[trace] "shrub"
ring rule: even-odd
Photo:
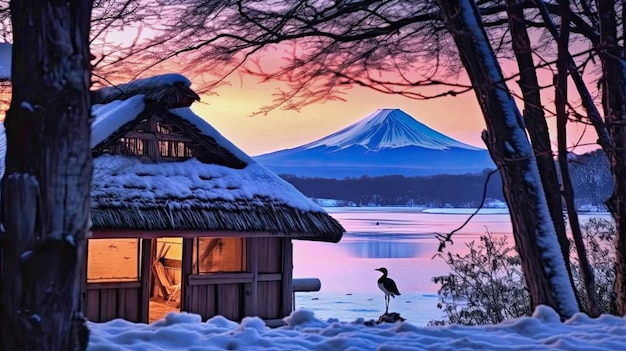
[[[448,319],[440,321],[431,321],[431,325],[454,324],[472,325],[485,324],[496,324],[512,318],[530,314],[528,299],[528,295],[521,270],[519,257],[508,243],[506,236],[495,237],[488,230],[485,235],[481,236],[479,245],[473,241],[465,245],[470,251],[463,256],[449,252],[438,255],[445,260],[452,271],[447,275],[434,277],[433,281],[441,285],[438,291],[439,299],[438,307],[446,313]]]
[[[433,277],[434,282],[441,285],[438,291],[439,301],[437,306],[445,312],[446,319],[431,321],[430,325],[458,324],[469,325],[496,324],[511,319],[531,314],[528,292],[525,285],[520,263],[520,259],[506,236],[494,236],[487,230],[485,235],[481,236],[478,245],[474,240],[466,245],[470,252],[462,256],[448,252],[437,256],[445,260],[452,271],[446,275]],[[615,278],[614,265],[614,241],[615,231],[612,222],[602,219],[592,218],[581,227],[588,257],[595,274],[596,289],[602,313],[609,313],[614,300],[613,283]],[[580,274],[579,262],[572,242],[571,265],[577,294],[581,302],[583,311],[587,308],[583,293],[584,286]]]
[[[587,256],[594,273],[596,291],[601,313],[611,313],[615,311],[615,297],[613,289],[613,285],[615,280],[615,251],[614,247],[615,233],[615,228],[612,222],[608,220],[599,218],[592,218],[581,225]],[[573,241],[570,246],[571,250],[571,264],[577,296],[581,304],[581,308],[584,312],[588,310],[587,302],[584,293],[584,286],[580,270],[578,257],[576,254]]]

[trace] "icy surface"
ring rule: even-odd
[[[309,149],[321,146],[344,148],[360,145],[370,150],[375,151],[385,148],[395,148],[409,146],[418,146],[430,149],[444,150],[453,147],[474,150],[481,150],[481,149],[462,143],[432,129],[423,124],[399,109],[379,109],[357,122],[333,134],[303,146],[303,148]]]
[[[272,329],[265,327],[263,321],[256,317],[248,317],[238,324],[217,315],[203,323],[199,315],[184,313],[169,314],[164,319],[149,325],[132,323],[119,319],[104,323],[89,323],[90,335],[88,351],[119,350],[296,350],[345,350],[355,351],[376,350],[385,351],[432,350],[589,350],[602,351],[626,349],[626,322],[625,318],[605,315],[593,320],[583,314],[577,314],[562,324],[557,314],[550,308],[540,306],[531,317],[525,317],[496,325],[480,326],[417,327],[407,322],[371,326],[362,319],[351,322],[342,322],[335,319],[320,320],[310,311],[301,309],[294,312],[284,320],[286,326]]]

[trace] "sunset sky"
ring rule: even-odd
[[[378,108],[399,108],[430,127],[460,141],[479,147],[485,147],[480,137],[481,131],[485,129],[485,123],[473,92],[457,96],[418,101],[403,97],[383,94],[364,88],[355,88],[350,90],[345,97],[347,101],[331,101],[306,107],[299,112],[277,110],[266,115],[250,116],[262,106],[271,104],[275,85],[258,84],[250,79],[242,84],[238,82],[217,90],[218,96],[203,96],[201,102],[193,105],[193,110],[208,121],[224,135],[244,151],[253,156],[282,149],[295,147],[328,135],[364,117]],[[583,126],[570,124],[570,145],[574,143],[576,137],[584,130]],[[594,141],[593,131],[589,129],[585,141],[590,142]],[[574,152],[581,153],[598,147],[577,148]]]
[[[459,141],[475,146],[485,148],[480,136],[486,126],[473,91],[452,97],[445,97],[428,100],[416,100],[396,95],[383,94],[364,87],[351,88],[343,97],[347,101],[331,101],[309,105],[298,111],[275,110],[265,115],[250,116],[264,106],[270,105],[279,83],[260,83],[254,78],[246,76],[244,78],[232,77],[230,84],[218,88],[213,95],[203,95],[201,101],[191,106],[193,110],[208,121],[226,137],[247,153],[253,156],[283,149],[296,147],[323,137],[347,126],[380,108],[399,108],[428,126]],[[578,154],[598,148],[594,143],[596,138],[592,129],[579,124],[569,123],[569,145],[574,145],[584,131],[583,144],[594,144],[572,149]],[[9,66],[10,55],[0,55],[0,62],[5,62],[0,67]],[[169,69],[185,75],[185,70],[174,63]],[[543,102],[553,111],[551,95],[546,95]],[[548,122],[554,139],[555,129],[552,117]],[[191,87],[197,89],[203,84],[196,81]],[[278,60],[276,56],[269,62],[273,65],[278,64]],[[545,89],[544,93],[553,94],[552,89]],[[8,54],[6,50],[0,50],[0,54]],[[149,74],[166,73],[159,71],[154,71]],[[506,76],[516,71],[507,72],[504,66]],[[5,49],[9,46],[0,46],[0,49]],[[572,86],[569,91],[576,91]],[[522,108],[518,102],[518,108]]]

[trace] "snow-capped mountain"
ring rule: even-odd
[[[300,176],[340,178],[347,177],[391,175],[398,174],[408,176],[442,174],[458,174],[479,172],[487,168],[496,168],[487,151],[458,141],[432,129],[398,109],[379,109],[351,125],[326,137],[298,147],[274,152],[254,157],[257,161],[279,174],[292,174]]]
[[[333,147],[344,149],[355,145],[359,145],[370,151],[376,151],[387,148],[398,148],[408,146],[418,146],[429,149],[443,150],[454,147],[475,150],[480,150],[478,148],[459,142],[440,133],[428,127],[399,109],[379,109],[353,124],[339,131],[321,139],[302,146],[303,148],[310,149],[320,146]]]

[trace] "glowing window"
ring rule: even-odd
[[[140,239],[88,239],[88,245],[87,268],[87,281],[90,283],[136,281],[139,279],[139,275]]]

